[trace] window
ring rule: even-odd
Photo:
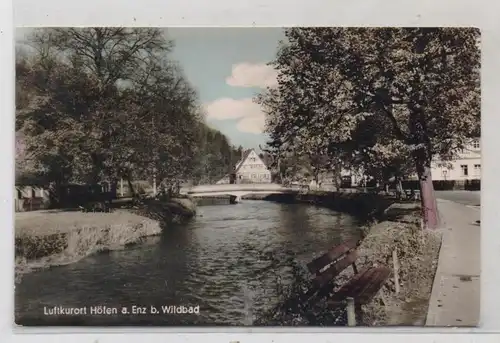
[[[481,165],[479,164],[474,164],[474,175],[476,176],[480,176],[481,174]]]
[[[461,165],[460,167],[462,172],[462,176],[468,176],[468,165]]]
[[[442,169],[442,175],[445,180],[446,180],[446,179],[448,175],[448,169],[444,169],[443,171]]]
[[[480,141],[478,140],[474,140],[472,146],[473,144],[473,148],[477,150],[480,149]]]

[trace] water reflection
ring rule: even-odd
[[[289,271],[286,260],[294,259],[305,264],[311,258],[343,240],[359,235],[359,230],[351,217],[325,209],[302,205],[286,205],[260,201],[247,201],[237,205],[199,207],[199,217],[184,226],[172,227],[165,231],[162,236],[148,239],[146,243],[131,249],[93,256],[71,265],[26,275],[16,290],[16,315],[18,324],[63,324],[69,321],[73,324],[103,325],[122,324],[178,325],[194,324],[199,325],[250,325],[255,316],[276,304],[276,277],[287,279]],[[43,306],[57,306],[61,305],[77,307],[94,305],[125,306],[200,305],[200,315],[162,315],[87,317],[67,319],[43,316]]]

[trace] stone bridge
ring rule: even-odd
[[[241,201],[241,197],[250,194],[262,194],[285,193],[297,193],[298,189],[289,188],[278,184],[271,184],[230,184],[208,185],[201,185],[195,186],[188,190],[187,194],[193,197],[231,196],[232,201],[237,202]]]

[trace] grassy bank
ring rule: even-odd
[[[400,290],[397,295],[393,275],[369,305],[364,307],[364,325],[377,326],[395,325],[404,326],[425,325],[429,299],[431,294],[433,281],[436,270],[441,240],[440,234],[421,229],[419,204],[414,202],[396,204],[395,200],[381,194],[354,192],[326,192],[310,191],[305,194],[288,194],[252,195],[243,198],[258,200],[268,200],[283,203],[305,203],[347,213],[370,223],[364,230],[364,238],[358,251],[360,256],[357,263],[359,269],[371,264],[375,264],[393,267],[393,252],[396,251],[398,257]],[[320,304],[312,309],[303,309],[299,304],[292,304],[293,310],[282,308],[280,304],[260,320],[261,325],[345,325],[345,314],[331,312]],[[292,285],[284,288],[280,297],[283,301],[291,299],[302,289],[310,288],[309,276],[304,266],[292,265],[296,279]],[[353,274],[349,267],[338,279],[339,284],[346,282]]]
[[[113,250],[118,250],[141,242],[145,237],[159,235],[168,224],[174,222],[181,222],[190,218],[195,215],[196,211],[194,204],[188,199],[175,199],[165,203],[151,201],[144,205],[126,209],[117,209],[110,213],[83,213],[76,211],[51,210],[16,213],[15,228],[16,281],[20,281],[21,276],[26,272],[47,267],[72,263],[94,253]],[[129,205],[123,204],[124,208]]]
[[[370,263],[384,265],[393,268],[393,252],[396,251],[399,268],[399,277],[400,291],[397,295],[393,275],[371,303],[364,308],[366,325],[424,326],[434,277],[436,271],[441,240],[441,236],[438,232],[420,229],[420,208],[414,205],[404,204],[395,204],[386,211],[386,220],[370,227],[359,249],[360,255],[359,259],[361,267]]]
[[[400,294],[396,294],[393,274],[371,303],[363,308],[364,316],[362,325],[375,326],[398,325],[412,326],[425,324],[429,300],[436,268],[441,239],[439,234],[429,231],[420,230],[420,210],[417,204],[402,204],[394,203],[379,216],[385,219],[379,223],[375,222],[364,228],[364,238],[358,250],[359,254],[357,265],[359,269],[372,264],[392,267],[393,250],[397,250],[399,265]],[[295,301],[297,295],[310,288],[312,284],[307,268],[296,261],[290,261],[295,280],[289,285],[278,285],[279,304],[257,319],[256,325],[302,326],[307,325],[321,326],[346,325],[346,315],[343,309],[332,313],[326,306],[326,301],[320,300],[313,307],[306,307]],[[337,279],[337,287],[347,281],[353,273],[351,268],[347,268]]]
[[[175,198],[167,201],[151,200],[145,200],[143,205],[134,205],[126,206],[130,212],[158,221],[163,225],[167,225],[171,223],[181,223],[190,219],[196,215],[196,203],[192,200],[188,198]]]

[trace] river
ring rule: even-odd
[[[292,273],[285,260],[292,258],[303,266],[316,255],[343,241],[360,235],[357,223],[352,217],[323,208],[300,204],[278,204],[270,202],[248,200],[236,205],[199,206],[197,218],[185,225],[169,228],[160,236],[147,239],[143,244],[129,249],[91,256],[71,265],[57,267],[25,275],[21,283],[16,286],[15,299],[16,323],[23,325],[251,325],[255,318],[278,302],[277,284],[286,284],[290,282]],[[57,316],[43,313],[58,306],[83,309],[88,314]],[[163,314],[162,307],[172,305],[199,310],[199,314]],[[109,309],[117,308],[117,315],[95,315],[96,306],[105,306]],[[139,309],[136,314],[121,314],[121,308],[126,307],[130,313],[135,304]],[[159,314],[151,314],[151,305],[158,309]]]

